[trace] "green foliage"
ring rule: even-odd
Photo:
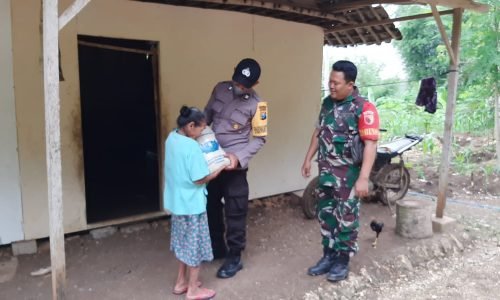
[[[403,23],[398,26],[403,35],[403,41],[393,42],[401,54],[408,74],[408,80],[397,78],[382,80],[379,75],[382,66],[370,59],[365,58],[354,61],[360,68],[357,82],[362,94],[375,102],[379,112],[382,127],[389,131],[383,135],[383,140],[389,140],[409,133],[423,135],[425,139],[417,146],[429,159],[424,163],[428,164],[439,163],[442,143],[437,138],[443,134],[447,97],[447,71],[449,67],[449,57],[433,17]],[[470,133],[482,135],[491,134],[494,126],[494,101],[499,97],[500,61],[499,25],[500,17],[499,8],[500,0],[484,0],[479,2],[488,3],[491,8],[488,13],[482,14],[466,11],[463,18],[461,43],[459,83],[454,118],[454,133]],[[453,144],[453,152],[452,165],[453,169],[463,174],[480,171],[489,176],[496,171],[495,165],[480,165],[474,160],[473,149]],[[437,79],[438,108],[435,114],[429,114],[415,104],[421,79],[432,76]],[[398,15],[402,16],[429,12],[429,7],[409,5],[400,7]],[[452,16],[441,16],[449,36],[451,35]],[[422,166],[413,166],[420,179],[425,177]],[[392,82],[401,82],[398,84],[387,84]]]
[[[443,75],[448,70],[449,60],[447,56],[446,48],[442,47],[442,40],[434,19],[429,18],[408,22],[402,23],[399,28],[403,36],[403,40],[394,42],[403,57],[406,69],[408,72],[409,78],[418,80],[428,77],[435,77],[441,85],[445,81]],[[401,6],[398,10],[398,15],[410,15],[430,12],[428,8],[424,6]],[[444,22],[446,27],[450,27],[450,22]]]
[[[499,0],[487,0],[482,2],[490,5],[491,9],[486,14],[468,13],[465,14],[462,34],[462,73],[461,71],[462,81],[467,88],[474,88],[478,98],[489,98],[493,96],[498,96],[499,75],[500,57],[499,52],[500,48],[499,41],[499,23],[500,21]]]
[[[455,115],[454,132],[483,133],[490,132],[494,126],[494,100],[498,95],[500,57],[499,52],[499,25],[500,15],[498,9],[499,0],[484,0],[492,7],[488,13],[482,14],[466,11],[464,15],[461,44],[461,53],[460,78]],[[403,34],[403,40],[395,43],[401,54],[410,78],[417,81],[426,77],[433,76],[438,80],[438,111],[433,115],[429,115],[414,105],[414,100],[418,92],[418,84],[410,84],[404,92],[395,95],[402,95],[397,98],[390,95],[385,95],[375,98],[381,114],[383,126],[393,131],[395,135],[400,135],[404,132],[427,133],[434,132],[439,133],[443,132],[447,93],[446,76],[439,76],[447,71],[449,63],[448,54],[433,18],[428,18],[402,23],[399,27]],[[428,8],[424,6],[400,6],[398,15],[408,15],[429,12]],[[451,16],[441,16],[450,37],[452,21]]]

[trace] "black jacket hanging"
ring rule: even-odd
[[[421,106],[425,106],[425,111],[432,114],[435,113],[437,105],[437,101],[436,82],[435,78],[431,77],[427,78],[421,80],[420,87],[418,95],[416,99],[416,105]]]

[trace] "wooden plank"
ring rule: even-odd
[[[59,30],[60,30],[80,12],[91,0],[74,0],[74,1],[62,14],[59,18]]]
[[[456,64],[456,60],[454,52],[452,48],[445,29],[438,11],[435,5],[430,5],[431,7],[432,13],[433,15],[439,30],[443,41],[444,42],[452,63],[454,65]]]
[[[329,35],[330,34],[325,34],[324,37],[325,40],[327,41],[328,45],[332,46],[334,45],[334,41],[332,39]]]
[[[363,35],[363,31],[362,33],[361,29],[357,28],[355,28],[355,30],[358,35],[365,45],[366,43],[367,45],[367,41]]]
[[[343,3],[334,3],[339,1],[324,2],[318,5],[323,10],[334,13],[357,9],[366,7],[378,4],[394,4],[407,3],[412,1],[410,0],[357,0],[353,1],[346,1]]]
[[[463,9],[454,9],[453,19],[452,40],[452,49],[456,60],[450,63],[450,72],[448,76],[448,94],[445,121],[441,164],[440,169],[438,192],[438,197],[436,211],[436,218],[443,218],[445,206],[446,206],[446,192],[448,187],[448,183],[450,160],[452,149],[454,114],[455,109],[459,75],[458,69],[459,61],[459,52]]]
[[[332,33],[333,35],[339,43],[340,45],[345,46],[345,44],[340,37],[338,33],[334,32]],[[329,33],[324,34],[326,35]]]
[[[61,160],[60,115],[59,80],[58,43],[59,36],[58,17],[58,0],[43,0],[43,45],[44,87],[45,117],[46,153],[49,211],[50,243],[52,278],[52,299],[65,299],[65,286],[66,282],[65,261],[62,191]]]
[[[81,45],[91,47],[104,49],[118,51],[134,53],[148,55],[152,55],[156,54],[156,50],[144,50],[132,48],[116,46],[90,42],[82,41],[78,41],[78,44]]]
[[[392,30],[391,31],[387,24],[382,24],[384,25],[381,25],[386,31],[393,39],[397,39],[397,37]],[[370,9],[372,13],[377,19],[378,20],[382,20],[382,18],[374,8],[370,6]]]
[[[251,0],[203,0],[198,2],[221,3],[227,5],[235,5],[251,7],[271,9],[272,10],[298,14],[327,19],[349,24],[349,22],[346,18],[342,16],[307,8],[302,8],[298,6],[293,6],[285,4],[281,4],[277,5],[271,2]]]
[[[421,14],[415,15],[396,18],[390,19],[380,20],[376,20],[361,24],[357,24],[342,26],[338,26],[333,28],[329,30],[325,30],[325,32],[333,33],[334,32],[339,32],[353,29],[358,28],[374,26],[386,24],[390,24],[395,22],[399,22],[412,20],[431,17],[434,15],[431,13]],[[439,14],[444,15],[452,14],[454,10],[448,10],[444,11],[440,11]]]
[[[375,33],[371,26],[366,28],[369,29],[367,30],[371,33],[375,40],[376,40],[377,44],[381,44],[381,42],[378,36],[379,35]],[[363,23],[367,23],[367,22],[363,14],[359,9],[357,12]]]
[[[443,6],[455,9],[456,8],[461,8],[478,12],[486,13],[490,8],[490,5],[478,3],[471,0],[415,0],[411,2],[413,2],[422,4],[426,4],[438,6]]]

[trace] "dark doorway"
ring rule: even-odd
[[[78,36],[78,43],[80,82],[86,203],[87,222],[92,223],[130,216],[160,210],[158,144],[158,109],[156,76],[157,58],[155,42],[84,36]]]

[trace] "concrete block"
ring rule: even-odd
[[[407,238],[426,238],[432,236],[433,233],[432,228],[431,215],[432,215],[430,202],[421,200],[400,200],[396,202],[396,233]]]
[[[90,231],[90,235],[94,238],[92,239],[100,239],[108,237],[116,233],[117,229],[116,227],[110,226],[108,227],[101,228],[95,229]]]
[[[12,250],[13,255],[15,256],[22,255],[33,254],[37,253],[37,241],[35,240],[29,240],[31,241],[26,241],[14,242],[11,244]]]
[[[437,233],[441,233],[448,232],[455,226],[456,222],[456,220],[452,218],[445,216],[442,217],[444,218],[437,218],[434,214],[432,217],[432,224],[433,232]]]

